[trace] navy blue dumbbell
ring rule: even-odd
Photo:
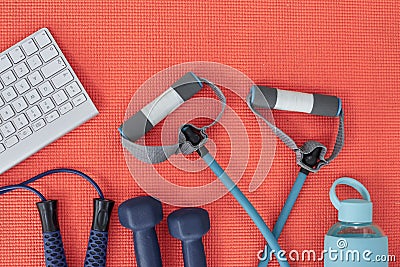
[[[121,225],[133,231],[135,255],[138,267],[162,267],[162,263],[160,249],[155,229],[155,226],[163,220],[162,204],[157,200],[148,196],[142,196],[125,201],[119,206],[118,211],[119,218]]]
[[[210,229],[209,213],[205,210],[200,208],[184,208],[173,212],[168,217],[168,225],[170,234],[175,238],[181,240],[185,267],[205,267],[207,266],[205,253],[202,238]]]
[[[44,245],[45,259],[46,266],[56,266],[65,267],[67,266],[65,254],[61,235],[58,221],[57,202],[56,200],[47,200],[36,203],[41,219],[43,238]]]

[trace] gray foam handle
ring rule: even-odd
[[[254,85],[251,89],[252,101],[253,106],[260,108],[266,108],[284,110],[298,112],[303,112],[316,115],[332,117],[338,117],[341,111],[341,101],[338,97],[334,96],[319,94],[309,94],[272,88],[264,86],[258,86]]]
[[[199,78],[193,72],[188,72],[163,93],[132,116],[120,126],[119,130],[123,136],[133,142],[139,139],[143,136],[162,120],[195,94],[202,89],[203,85]]]

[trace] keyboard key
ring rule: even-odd
[[[80,95],[74,99],[72,101],[75,106],[79,106],[81,104],[86,101],[86,99],[85,95],[82,94]]]
[[[1,82],[0,83],[0,90],[4,88]]]
[[[70,109],[71,111],[73,107],[71,103],[68,103],[60,107],[60,109],[59,109],[61,114],[63,115],[70,111]]]
[[[17,93],[15,91],[12,87],[10,87],[6,89],[1,93],[3,97],[6,102],[9,102],[17,97]]]
[[[13,122],[15,126],[16,126],[18,130],[22,129],[24,126],[28,125],[28,121],[25,115],[23,114],[21,114],[19,115],[13,119]]]
[[[15,82],[15,87],[19,94],[23,94],[24,93],[31,88],[27,81],[25,80],[27,79],[23,79],[21,80],[16,83]]]
[[[22,47],[26,54],[29,56],[38,51],[38,49],[36,45],[32,39],[30,39],[26,41],[22,44]]]
[[[29,73],[29,70],[25,63],[21,63],[21,64],[14,68],[14,70],[18,77],[20,78]]]
[[[15,114],[10,105],[5,106],[4,108],[0,109],[0,115],[4,121],[6,121],[15,115]]]
[[[27,101],[32,105],[33,104],[40,100],[41,98],[37,90],[35,89],[32,90],[26,94]]]
[[[53,99],[54,99],[57,105],[59,105],[63,103],[68,100],[68,98],[64,91],[64,90],[61,89],[61,90],[57,92],[53,95]]]
[[[15,76],[11,70],[10,70],[6,72],[2,75],[1,76],[2,81],[3,81],[6,86],[11,84],[16,81],[16,77]]]
[[[28,79],[32,85],[33,86],[34,86],[42,82],[43,80],[43,79],[39,72],[37,71],[35,71],[35,72],[28,76]]]
[[[9,148],[13,146],[19,142],[19,141],[17,137],[18,136],[14,136],[10,138],[5,141],[5,144],[7,148]]]
[[[16,112],[20,112],[27,108],[28,106],[26,102],[23,97],[18,98],[16,101],[14,101],[12,105],[14,108]]]
[[[61,72],[61,73],[57,75],[53,78],[51,79],[53,83],[57,89],[69,82],[73,80],[73,77],[69,70],[68,69]]]
[[[0,130],[4,137],[6,138],[10,136],[14,133],[15,133],[16,129],[14,127],[11,122],[8,122],[4,124],[5,125],[0,126]]]
[[[46,32],[44,31],[41,32],[35,36],[35,39],[38,44],[40,47],[41,48],[42,48],[49,44],[50,42],[51,44],[51,41]]]
[[[5,104],[1,97],[0,98],[0,107],[4,105]]]
[[[33,133],[31,129],[28,127],[22,130],[22,131],[18,133],[18,137],[22,140],[29,136]]]
[[[41,84],[38,88],[40,92],[43,95],[41,96],[46,96],[52,93],[53,91],[54,93],[54,88],[52,86],[49,81],[44,82],[46,83]]]
[[[29,109],[28,108],[27,114],[30,120],[33,121],[37,120],[42,114],[38,107],[36,106],[33,107]]]
[[[78,82],[74,82],[72,83],[66,87],[67,92],[70,97],[74,97],[76,95],[81,92],[81,89],[77,83]]]
[[[49,61],[58,55],[58,53],[54,45],[52,45],[42,51],[40,53],[41,56],[45,63]]]
[[[46,121],[49,123],[60,117],[59,113],[56,110],[52,112],[46,116]]]
[[[42,68],[41,69],[42,72],[45,78],[48,78],[55,74],[66,67],[65,63],[64,62],[61,58],[58,58],[56,59],[47,65]]]
[[[24,59],[25,59],[25,56],[22,51],[20,47],[15,47],[17,48],[13,48],[9,53],[10,56],[14,63],[18,63]]]
[[[32,70],[34,70],[42,65],[42,61],[40,59],[37,55],[34,55],[34,56],[27,60],[27,62],[29,66]]]
[[[55,105],[54,104],[50,98],[48,98],[46,99],[39,104],[40,107],[44,113],[47,113],[53,109],[54,109]]]
[[[5,148],[3,144],[0,144],[0,153],[4,152],[5,150]]]
[[[0,73],[6,70],[12,66],[12,64],[8,57],[6,56],[8,55],[4,55],[0,57]]]
[[[45,121],[42,119],[41,119],[37,121],[32,124],[32,127],[34,131],[37,131],[42,128],[46,125]]]

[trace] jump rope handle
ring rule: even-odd
[[[43,237],[45,258],[46,266],[56,266],[65,267],[67,266],[62,239],[59,227],[57,211],[57,200],[48,200],[36,203],[40,216],[41,220]]]
[[[113,207],[115,202],[111,200],[97,198],[93,200],[93,214],[92,225],[89,238],[84,267],[106,267],[106,260],[108,240],[108,231],[110,219]]]
[[[163,93],[132,116],[120,126],[119,130],[122,136],[134,142],[142,137],[156,125],[199,91],[202,89],[203,85],[199,78],[193,72],[188,72]]]
[[[307,113],[322,116],[335,117],[339,116],[342,110],[340,97],[320,94],[311,94],[284,90],[263,86],[253,85],[251,89],[251,98],[250,100],[253,106],[259,108],[268,108],[273,109]]]

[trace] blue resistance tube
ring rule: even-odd
[[[248,214],[258,228],[269,245],[274,251],[280,266],[291,267],[287,261],[286,257],[282,257],[278,252],[282,251],[275,237],[263,220],[257,211],[251,203],[235,184],[232,180],[221,167],[211,155],[210,153],[204,153],[201,157],[209,167],[225,186],[235,198],[243,208]]]
[[[292,208],[293,208],[303,186],[308,175],[300,171],[285,203],[283,207],[276,223],[273,229],[273,234],[276,239],[278,239],[291,212]],[[264,267],[268,266],[269,260],[270,258],[271,248],[270,244],[267,244],[263,257],[264,260],[260,260],[258,267]]]

